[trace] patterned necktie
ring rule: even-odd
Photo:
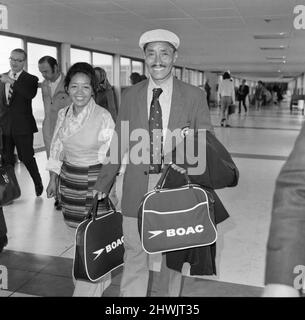
[[[160,173],[162,164],[162,152],[163,154],[162,145],[163,141],[162,130],[162,112],[161,107],[159,101],[159,97],[162,92],[162,88],[153,88],[153,95],[151,104],[150,109],[149,126],[150,140],[150,173]]]
[[[9,104],[13,93],[13,84],[10,84],[8,95],[8,99],[6,100],[8,100],[8,104]],[[16,77],[16,73],[13,73],[13,78],[15,81]]]

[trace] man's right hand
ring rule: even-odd
[[[103,199],[107,197],[107,194],[100,191],[96,190],[93,189],[93,199],[97,193],[98,195],[98,200],[99,200]]]

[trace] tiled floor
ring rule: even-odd
[[[217,297],[259,297],[263,287],[266,245],[270,220],[271,204],[275,180],[281,167],[291,151],[304,117],[299,113],[290,114],[287,106],[284,102],[281,106],[266,107],[259,112],[251,109],[248,114],[234,114],[231,118],[231,128],[220,127],[220,115],[218,109],[212,109],[211,113],[216,135],[229,150],[240,171],[240,180],[237,187],[218,190],[217,192],[230,214],[230,218],[218,225],[217,256],[217,276],[190,277],[186,268],[182,296]],[[72,277],[74,230],[67,227],[60,212],[54,209],[53,200],[47,199],[45,191],[41,198],[36,198],[33,184],[23,164],[17,164],[16,173],[22,189],[21,198],[3,209],[8,227],[8,245],[0,256],[0,264],[8,268],[8,290],[0,290],[0,296],[71,296],[74,288]],[[156,280],[160,263],[160,256],[154,256],[151,260],[151,268],[150,295],[154,297]],[[121,273],[121,268],[113,273],[112,283],[104,293],[104,296],[118,296]],[[45,169],[46,159],[45,152],[37,152],[36,157],[46,187],[48,182],[48,173]],[[41,149],[41,137],[39,133],[35,139],[35,146]],[[118,192],[120,195],[120,182],[118,182]]]

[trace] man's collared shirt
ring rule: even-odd
[[[48,81],[48,84],[50,88],[51,97],[53,97],[57,87],[60,81],[61,81],[62,75],[60,74],[59,76],[54,82]]]

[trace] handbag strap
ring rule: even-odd
[[[172,163],[167,164],[169,165],[164,166],[162,174],[160,178],[155,187],[155,190],[159,190],[162,189],[163,186],[167,176],[169,172],[169,170],[172,165]],[[189,177],[186,173],[183,173],[184,176],[188,186],[192,185]]]
[[[114,205],[108,195],[106,198],[100,200],[98,199],[98,195],[97,193],[93,199],[92,204],[87,214],[84,218],[84,220],[92,218],[94,220],[95,220],[97,216],[98,206],[99,201],[107,201],[110,208],[115,212],[116,212],[116,209]]]

